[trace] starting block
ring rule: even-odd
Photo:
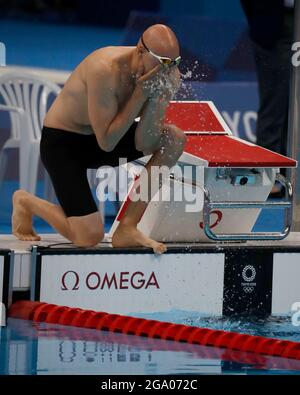
[[[297,161],[263,148],[234,136],[213,103],[209,101],[171,102],[166,112],[165,123],[174,124],[185,132],[187,140],[183,154],[179,159],[177,169],[162,185],[160,189],[150,202],[137,227],[152,239],[167,242],[241,241],[246,240],[277,240],[285,238],[290,230],[292,219],[292,185],[278,172],[282,168],[297,167]],[[284,229],[279,232],[251,232],[262,208],[275,209],[282,208],[286,210]],[[285,186],[285,196],[281,201],[267,202],[267,199],[276,180]],[[130,190],[112,226],[109,234],[111,238],[130,201]],[[140,164],[146,164],[150,157],[145,157],[140,160]]]

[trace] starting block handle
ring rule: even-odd
[[[203,223],[203,229],[207,237],[215,241],[237,241],[260,240],[280,240],[285,238],[289,234],[292,223],[292,204],[293,190],[292,185],[286,178],[279,174],[276,174],[276,181],[280,182],[285,188],[285,200],[277,202],[225,202],[227,201],[219,202],[211,202],[209,190],[205,187],[202,187],[204,192]],[[212,231],[210,227],[210,217],[211,209],[261,209],[265,208],[272,209],[285,208],[285,228],[280,232],[255,232],[243,234],[217,234]]]

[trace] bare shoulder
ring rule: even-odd
[[[85,66],[84,64],[85,71],[85,75],[87,82],[100,82],[105,85],[109,86],[114,87],[117,78],[113,56],[112,57],[110,47],[106,47],[95,51],[88,56],[85,60]]]

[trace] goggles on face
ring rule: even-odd
[[[175,65],[178,66],[181,60],[181,56],[179,56],[175,59],[170,59],[172,58],[160,56],[154,53],[148,48],[144,42],[143,37],[142,35],[141,40],[142,44],[147,51],[154,57],[159,60],[159,62],[165,66],[166,66],[170,67]]]

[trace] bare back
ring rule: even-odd
[[[134,88],[131,76],[131,71],[126,62],[136,47],[105,47],[95,51],[85,58],[74,70],[66,82],[61,92],[55,100],[47,113],[44,121],[44,125],[50,127],[83,134],[93,134],[94,132],[91,126],[88,109],[88,86],[87,81],[90,70],[97,68],[106,72],[108,67],[112,78],[111,89],[116,98],[118,109],[121,109],[124,104],[131,94]],[[98,89],[100,94],[106,95],[105,88],[103,90],[100,82]]]

